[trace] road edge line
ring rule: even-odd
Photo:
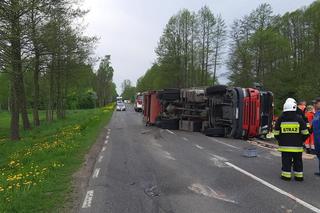
[[[248,172],[233,164],[229,162],[225,162],[227,165],[242,173],[255,180],[266,186],[275,191],[293,200],[303,206],[314,212],[319,213],[320,213],[320,209],[300,199],[289,193],[285,191],[258,177]]]

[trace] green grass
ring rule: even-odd
[[[72,188],[72,174],[79,169],[84,159],[84,155],[88,152],[102,128],[110,119],[113,111],[114,105],[109,105],[108,107],[100,109],[68,111],[67,119],[63,120],[55,121],[49,124],[44,122],[41,126],[30,131],[21,133],[22,139],[18,142],[14,142],[7,139],[9,128],[9,117],[8,113],[0,112],[0,212],[57,212],[64,204],[71,194]]]

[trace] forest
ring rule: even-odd
[[[257,83],[267,90],[274,92],[277,109],[287,96],[310,101],[319,96],[320,78],[320,1],[316,1],[310,5],[282,15],[274,14],[271,4],[262,4],[250,13],[234,21],[231,26],[227,26],[221,15],[215,15],[206,5],[196,13],[185,9],[170,18],[163,32],[156,49],[157,59],[150,69],[137,82],[137,91],[141,91],[171,87],[181,87],[207,86],[217,84],[222,79],[231,85],[243,87],[252,87]],[[222,72],[218,73],[218,69],[222,66],[227,68]]]
[[[107,55],[101,59],[98,70],[94,70],[94,65],[98,60],[92,56],[95,45],[98,39],[94,37],[89,37],[83,34],[84,28],[81,24],[81,19],[88,11],[82,10],[79,5],[79,1],[69,0],[31,0],[27,1],[13,0],[2,0],[0,6],[0,111],[8,110],[10,114],[10,138],[15,141],[20,139],[20,129],[28,130],[33,127],[41,125],[39,112],[45,112],[45,119],[47,123],[57,119],[64,119],[67,115],[66,111],[72,109],[84,109],[104,106],[113,100],[116,95],[116,87],[112,80],[114,71],[111,64],[111,56]]]
[[[223,48],[226,43],[227,35],[226,24],[220,15],[214,15],[212,11],[206,6],[196,13],[185,9],[181,10],[175,15],[171,17],[166,26],[155,51],[157,55],[156,63],[148,70],[144,76],[137,80],[137,91],[142,91],[150,89],[158,89],[166,87],[187,87],[211,85],[218,80],[217,71],[222,62]]]

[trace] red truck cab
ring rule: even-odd
[[[260,91],[257,89],[250,88],[228,87],[219,85],[207,89],[207,93],[209,106],[209,123],[208,127],[205,131],[205,135],[240,138],[250,138],[265,135],[272,129],[273,105],[273,93],[265,91]]]
[[[248,88],[244,91],[245,95],[244,99],[243,120],[243,125],[242,127],[245,132],[244,137],[248,138],[253,137],[257,137],[255,136],[259,135],[260,130],[260,108],[261,110],[260,101],[260,94],[259,90],[254,89],[250,88]]]

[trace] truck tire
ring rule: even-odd
[[[213,95],[219,93],[225,93],[227,88],[227,86],[223,85],[218,85],[216,86],[209,87],[206,89],[206,93],[208,96]]]
[[[204,134],[207,136],[211,136],[224,137],[226,136],[225,129],[223,128],[207,128],[206,130],[205,128]]]
[[[179,128],[179,119],[161,119],[156,122],[156,124],[159,128],[173,130],[178,130]]]

